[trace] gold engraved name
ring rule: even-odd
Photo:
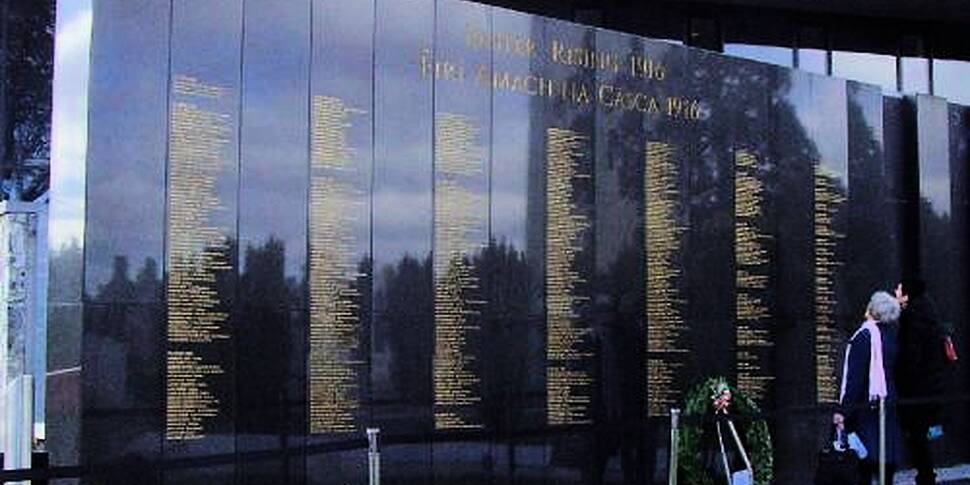
[[[478,356],[473,354],[470,339],[480,330],[479,318],[484,301],[480,300],[481,291],[478,270],[474,263],[475,253],[483,247],[487,239],[486,159],[480,129],[476,121],[470,117],[448,113],[440,113],[436,116],[434,200],[435,351],[433,364],[435,409],[434,420],[436,429],[479,429],[484,425],[476,414],[476,407],[481,403],[480,378],[477,374]]]
[[[674,155],[674,148],[669,143],[648,141],[645,148],[645,167],[644,182],[645,206],[646,290],[647,354],[648,416],[663,416],[680,401],[683,384],[677,378],[684,366],[686,329],[683,314],[687,299],[683,296],[679,258],[684,246],[687,226],[679,220],[683,210],[680,200],[680,166]]]
[[[736,353],[738,388],[760,403],[767,395],[769,386],[773,378],[769,373],[768,353],[773,346],[769,324],[771,316],[765,297],[770,281],[770,266],[767,244],[771,238],[762,228],[765,215],[764,204],[764,183],[761,179],[758,156],[750,150],[736,150],[735,155],[735,211]]]
[[[818,403],[833,403],[838,401],[837,362],[839,357],[834,353],[838,343],[838,333],[836,315],[837,295],[835,291],[835,280],[837,271],[842,265],[839,252],[840,243],[844,236],[838,229],[835,222],[838,215],[846,202],[846,198],[840,190],[836,175],[827,170],[820,162],[816,162],[814,178],[815,214],[815,262],[816,388]]]
[[[591,354],[584,348],[589,338],[588,324],[581,319],[578,310],[588,299],[579,289],[587,282],[577,267],[577,260],[584,250],[581,240],[590,227],[589,217],[578,206],[576,188],[592,177],[581,163],[589,157],[589,140],[587,136],[571,130],[560,128],[548,128],[546,133],[547,169],[546,298],[547,352],[547,420],[550,425],[589,423],[592,379],[586,366]]]
[[[231,228],[219,222],[217,216],[225,210],[216,186],[230,166],[227,153],[231,136],[230,115],[202,107],[228,94],[228,88],[207,84],[192,76],[174,75],[172,85],[173,105],[170,113],[168,179],[166,264],[168,273],[166,292],[167,309],[166,394],[165,436],[167,440],[182,441],[201,439],[206,436],[208,422],[220,416],[221,410],[213,381],[224,374],[222,365],[208,356],[231,337],[228,327],[229,315],[224,309],[218,283],[232,268],[228,238]]]
[[[360,345],[360,293],[357,283],[363,275],[359,272],[356,250],[367,243],[357,230],[365,204],[367,175],[357,151],[350,143],[350,133],[358,125],[356,119],[365,112],[352,107],[339,98],[317,94],[313,97],[310,181],[309,234],[309,346],[308,365],[309,433],[349,433],[358,430],[356,415],[360,407],[359,388],[361,367],[365,364],[358,356]]]

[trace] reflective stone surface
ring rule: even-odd
[[[225,1],[205,10],[183,0],[145,4],[110,1],[97,4],[85,238],[52,256],[50,369],[74,369],[51,378],[48,432],[56,463],[120,465],[85,483],[114,483],[135,469],[144,483],[362,484],[367,478],[366,427],[380,427],[384,483],[666,483],[670,408],[683,406],[686,393],[709,376],[724,376],[770,413],[777,483],[807,484],[829,419],[824,408],[836,398],[843,346],[873,290],[890,288],[902,274],[925,274],[949,322],[966,328],[965,280],[967,227],[967,110],[938,98],[883,98],[880,88],[457,0]],[[954,419],[949,459],[967,456],[958,440],[967,423]],[[173,352],[195,352],[200,378]],[[186,333],[183,316],[203,330]]]
[[[83,458],[88,458],[90,464],[111,464],[124,463],[127,470],[112,471],[85,483],[115,483],[126,480],[136,480],[147,483],[161,483],[162,475],[159,470],[141,470],[144,464],[158,460],[161,456],[164,431],[164,393],[163,388],[164,356],[164,314],[159,304],[95,303],[85,306],[85,330],[82,349],[83,355],[81,363],[83,381],[81,390],[83,398],[81,449]]]
[[[957,260],[958,228],[953,211],[955,199],[952,193],[952,183],[950,143],[948,126],[950,121],[948,103],[942,98],[920,95],[915,98],[919,188],[918,211],[918,263],[913,272],[927,283],[927,297],[934,303],[940,324],[947,325],[958,320],[960,276],[966,273],[965,263]],[[966,430],[966,418],[953,413],[944,418],[946,425],[957,431],[953,438],[964,435],[960,431]],[[955,455],[945,452],[952,460]]]
[[[99,32],[93,52],[87,165],[89,202],[86,218],[89,223],[86,235],[85,268],[85,296],[98,301],[159,303],[163,297],[162,292],[146,293],[147,287],[127,292],[118,285],[122,282],[160,280],[163,260],[168,97],[169,5],[157,2],[110,2],[101,6],[95,30]],[[116,28],[110,18],[128,18]],[[120,264],[126,266],[126,274],[118,274]]]
[[[902,232],[896,203],[903,195],[896,192],[896,184],[884,150],[883,104],[881,92],[869,86],[849,81],[848,86],[849,195],[848,273],[847,297],[850,308],[864,308],[873,291],[892,289],[902,274],[903,257],[901,248]]]
[[[51,159],[50,184],[50,205],[48,219],[48,257],[49,265],[47,297],[47,368],[46,386],[46,408],[44,412],[47,427],[63,431],[49,436],[50,461],[53,466],[78,464],[80,460],[81,392],[81,337],[83,333],[84,243],[86,191],[85,140],[89,107],[87,95],[89,86],[84,82],[66,84],[63,79],[89,80],[92,22],[86,19],[92,2],[80,1],[57,9],[56,28],[59,32],[71,24],[77,31],[76,55],[69,59],[64,56],[55,59],[55,69],[58,74],[52,94],[57,106],[51,114]]]
[[[952,221],[953,200],[951,190],[949,123],[948,107],[946,101],[941,98],[920,95],[916,97],[917,149],[919,165],[919,257],[918,272],[927,282],[928,289],[934,296],[941,319],[949,321],[955,316],[954,272],[950,270],[948,262],[954,259],[954,237]]]
[[[232,330],[239,322],[238,226],[239,146],[243,12],[240,3],[226,0],[203,10],[190,1],[174,0],[172,4],[169,131],[168,147],[169,161],[167,208],[168,244],[166,251],[166,366],[165,395],[166,413],[163,450],[165,460],[232,455],[236,452],[237,402],[236,381],[245,377],[236,373],[237,333]],[[223,484],[235,482],[236,470],[231,463],[199,468],[176,469],[165,472],[165,482]],[[188,329],[181,322],[188,312]]]
[[[959,266],[954,269],[956,295],[970,295],[970,278],[967,273],[970,269],[970,217],[970,107],[950,104],[949,108],[950,142],[950,164],[952,183],[953,214],[952,219],[954,234],[954,261]],[[956,301],[954,329],[966,329],[970,320],[970,299],[958,297]],[[954,335],[957,345],[966,348],[970,340],[965,330]],[[957,436],[956,440],[964,442],[970,437],[970,428],[965,421],[961,423],[963,434]],[[957,371],[957,382],[970,382],[970,373],[964,368]],[[964,416],[970,416],[970,405],[963,405],[960,413]]]
[[[910,98],[901,98],[883,97],[884,113],[884,154],[894,197],[896,202],[896,211],[903,229],[900,240],[904,275],[913,275],[918,265],[918,231],[913,230],[917,225],[919,193],[917,168],[916,133],[915,105]]]
[[[645,160],[648,114],[624,104],[620,93],[639,92],[644,84],[629,70],[597,72],[598,97],[604,101],[596,107],[594,158],[595,214],[611,214],[609,218],[598,217],[593,229],[595,236],[594,330],[598,345],[596,394],[600,401],[596,418],[601,428],[594,436],[594,473],[606,474],[607,469],[619,469],[623,479],[640,482],[646,477],[645,435],[632,428],[624,429],[625,423],[636,423],[645,415],[647,391],[645,320],[646,262],[643,216],[645,207]],[[638,38],[611,32],[598,31],[596,37],[597,49],[616,53],[622,58],[645,58],[644,42]]]
[[[370,425],[380,427],[383,441],[430,435],[433,428],[432,359],[434,350],[432,261],[433,217],[433,79],[422,75],[416,61],[421,50],[433,48],[435,8],[433,2],[381,1],[376,6],[376,44],[383,47],[375,50],[374,93],[374,151],[373,230],[372,234],[374,278],[373,295],[374,318],[372,335]],[[382,478],[393,483],[431,482],[432,467],[431,442],[427,439],[382,449],[383,468],[395,472]]]
[[[307,197],[308,137],[308,92],[310,56],[310,8],[307,2],[247,1],[246,6],[241,102],[239,217],[239,316],[236,333],[237,379],[236,447],[239,454],[268,451],[282,454],[271,459],[259,461],[241,460],[236,474],[242,482],[267,482],[283,477],[291,483],[300,483],[302,475],[289,472],[303,460],[283,453],[303,446],[305,433],[306,362],[302,352],[306,345]]]
[[[944,326],[959,325],[965,329],[966,315],[960,310],[965,307],[966,292],[960,293],[967,270],[965,255],[960,248],[966,244],[965,231],[961,230],[965,223],[959,220],[959,211],[954,209],[965,196],[953,193],[958,184],[954,177],[960,173],[953,167],[949,125],[951,121],[948,104],[944,99],[922,95],[915,98],[916,112],[917,149],[919,163],[918,236],[918,265],[915,272],[926,281],[928,294],[936,305],[939,320]],[[956,459],[959,439],[967,437],[968,425],[965,413],[949,413],[945,420],[955,432],[948,443],[954,443],[945,453],[950,460]],[[966,382],[965,371],[953,378]]]

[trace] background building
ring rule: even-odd
[[[560,1],[492,0],[487,3],[655,38],[664,39],[760,61],[880,85],[888,93],[898,92],[936,94],[957,102],[970,103],[970,66],[970,47],[963,39],[970,18],[966,6],[957,1],[870,1],[864,0],[803,2],[794,0],[676,1],[617,1],[602,2],[575,0]]]

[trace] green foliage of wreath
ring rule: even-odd
[[[679,482],[688,485],[715,485],[714,479],[704,466],[704,456],[703,429],[701,424],[689,424],[680,426],[678,462],[678,472]],[[683,416],[713,416],[714,409],[711,397],[726,385],[730,389],[732,396],[730,415],[758,414],[760,410],[755,402],[727,383],[726,379],[713,376],[687,393],[683,412]],[[755,420],[746,423],[746,429],[743,433],[743,441],[753,468],[755,485],[770,485],[773,478],[773,448],[767,422],[763,420]],[[725,447],[731,438],[725,434]]]

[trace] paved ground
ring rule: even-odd
[[[950,480],[942,481],[938,481],[938,484],[943,485],[970,485],[970,479],[955,480],[957,481]],[[894,485],[914,485],[915,482],[910,478],[908,479],[902,479],[902,480],[898,478],[894,481]]]
[[[970,485],[970,465],[962,465],[953,467],[937,470],[939,484],[954,485]],[[914,473],[911,469],[897,474],[894,481],[894,485],[914,485]]]

